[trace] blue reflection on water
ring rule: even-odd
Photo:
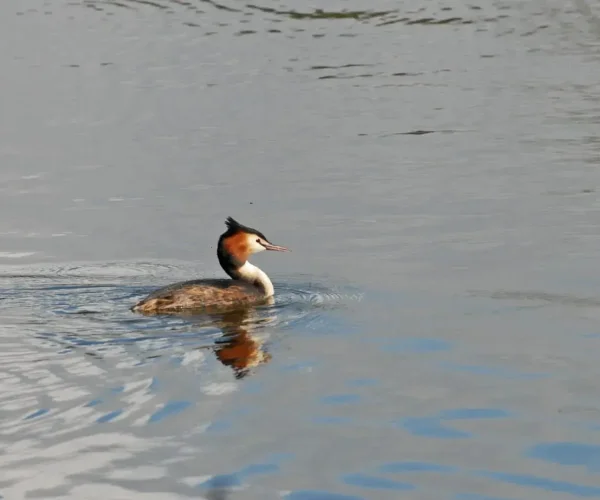
[[[356,473],[358,474],[349,474],[342,477],[343,482],[349,485],[371,489],[381,489],[403,491],[413,490],[415,486],[409,483],[398,482],[393,480],[369,475]]]
[[[545,443],[534,446],[528,451],[527,455],[534,458],[562,465],[573,466],[585,466],[591,471],[600,471],[600,446],[574,442],[556,442],[554,443]]]
[[[559,481],[531,475],[481,471],[478,475],[491,478],[500,481],[511,484],[542,489],[548,491],[566,493],[576,496],[583,497],[600,497],[600,487],[581,485],[574,483],[563,481]]]

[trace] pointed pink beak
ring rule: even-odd
[[[289,252],[291,251],[287,248],[282,246],[275,245],[268,243],[266,243],[262,245],[264,246],[266,250],[273,251],[285,252]]]

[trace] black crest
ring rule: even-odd
[[[247,226],[241,224],[231,217],[227,217],[225,224],[227,228],[227,232],[225,233],[227,236],[231,236],[239,232],[243,232],[256,235],[265,240],[268,241],[264,234],[257,230]]]

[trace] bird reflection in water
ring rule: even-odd
[[[222,364],[231,368],[237,379],[245,378],[255,368],[270,361],[272,357],[264,345],[264,340],[259,334],[267,324],[273,321],[274,317],[258,317],[253,307],[212,316],[211,323],[222,331],[222,337],[215,341],[214,353]]]
[[[263,306],[272,306],[275,302],[273,296],[262,300],[261,307],[253,306],[244,306],[231,310],[205,309],[201,312],[181,311],[170,315],[188,319],[192,325],[201,328],[213,327],[223,332],[212,346],[202,346],[197,349],[211,349],[222,364],[229,367],[233,370],[236,379],[241,379],[252,373],[253,369],[270,361],[273,356],[265,349],[264,340],[265,327],[274,322],[276,318],[272,308]],[[145,315],[154,316],[154,313],[143,314]]]

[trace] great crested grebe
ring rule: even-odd
[[[220,236],[217,249],[218,260],[222,268],[233,279],[203,279],[180,282],[157,290],[132,307],[132,311],[147,314],[167,314],[185,311],[216,311],[233,307],[253,305],[263,303],[274,295],[274,287],[267,274],[247,260],[250,255],[264,250],[286,252],[287,248],[271,244],[261,231],[242,225],[229,216],[226,221],[227,231]]]

